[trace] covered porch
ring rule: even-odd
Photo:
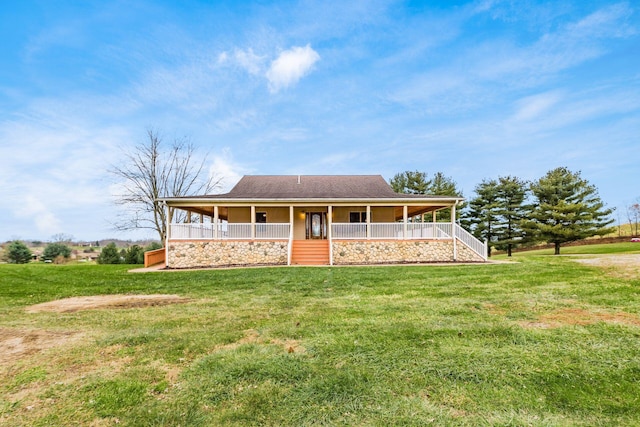
[[[436,198],[412,200],[408,196],[400,205],[397,200],[307,201],[170,200],[165,203],[169,220],[167,235],[167,266],[178,268],[233,265],[272,265],[317,264],[329,265],[477,261],[486,261],[486,246],[455,223],[458,198]],[[450,222],[436,222],[436,213],[444,209],[450,210]],[[303,251],[310,253],[305,259]]]

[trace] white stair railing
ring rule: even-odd
[[[464,244],[470,249],[480,256],[486,261],[488,257],[487,254],[487,243],[479,240],[474,236],[466,230],[457,224],[455,224],[456,229],[456,237]]]

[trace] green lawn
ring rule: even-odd
[[[575,246],[562,246],[561,248],[560,255],[583,255],[588,254],[592,255],[613,254],[625,253],[636,254],[640,253],[640,243],[636,242],[622,242],[624,243],[598,244]],[[523,256],[542,255],[553,255],[555,249],[551,248],[519,252],[514,252],[513,257],[518,258]],[[505,254],[501,254],[494,257],[494,259],[509,259]]]
[[[300,425],[488,425],[640,425],[640,278],[619,278],[607,270],[581,265],[566,257],[517,254],[517,263],[495,265],[319,268],[268,268],[131,274],[125,266],[0,265],[0,333],[5,359],[0,358],[0,425],[129,425],[133,426]],[[122,294],[176,294],[191,298],[188,303],[141,308],[89,310],[70,313],[26,313],[25,306],[72,296]],[[6,348],[18,338],[35,344],[28,353],[16,355]]]

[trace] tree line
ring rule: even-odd
[[[96,260],[97,264],[144,264],[144,254],[145,252],[162,248],[162,245],[156,242],[153,242],[145,247],[135,244],[125,249],[118,249],[115,243],[110,243],[101,250]],[[34,259],[34,255],[27,245],[20,241],[16,240],[9,243],[2,256],[10,263],[21,264],[27,263]],[[61,242],[51,242],[45,247],[40,258],[42,261],[60,264],[68,262],[72,253],[72,249],[67,245]]]
[[[458,219],[476,237],[487,242],[490,256],[492,248],[505,251],[510,257],[513,249],[519,246],[543,242],[553,244],[555,254],[559,254],[561,245],[566,243],[612,232],[613,228],[609,227],[613,222],[611,216],[613,209],[607,208],[599,196],[596,187],[583,178],[579,172],[574,172],[565,167],[559,167],[546,173],[543,177],[531,182],[512,176],[499,177],[495,179],[485,179],[474,188],[474,196],[461,207]],[[407,171],[395,175],[389,183],[396,192],[410,194],[427,194],[462,197],[462,193],[452,179],[438,172],[431,179],[425,172]],[[445,212],[437,220],[450,220],[450,214]]]

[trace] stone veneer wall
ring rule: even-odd
[[[192,241],[169,241],[167,253],[167,267],[175,268],[218,267],[240,265],[288,265],[288,241],[284,240],[276,241]]]
[[[332,244],[333,256],[333,263],[337,265],[364,264],[407,263],[453,262],[453,243],[449,240],[371,240],[367,241],[353,240],[334,240]],[[458,255],[457,262],[484,262],[482,258],[458,240],[457,249]]]

